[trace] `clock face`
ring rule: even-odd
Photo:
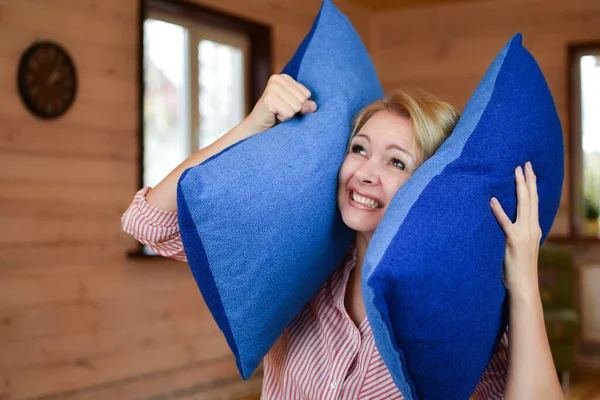
[[[77,81],[76,72],[72,61],[67,52],[57,44],[52,42],[37,42],[27,49],[23,55],[19,66],[18,77],[19,91],[25,104],[36,116],[46,119],[56,118],[64,114],[69,108],[73,102],[77,91]]]

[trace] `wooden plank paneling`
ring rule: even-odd
[[[209,334],[205,336],[199,335],[190,340],[180,340],[179,343],[147,347],[143,349],[133,349],[125,353],[95,357],[79,357],[67,363],[58,363],[44,367],[34,368],[29,368],[25,371],[16,370],[4,375],[4,379],[8,379],[12,388],[27,397],[38,396],[51,390],[58,385],[86,387],[92,385],[96,380],[98,375],[103,376],[105,380],[115,380],[120,377],[145,374],[155,370],[158,362],[163,368],[173,368],[193,361],[202,360],[218,359],[226,355],[228,351],[224,339],[214,334]],[[37,383],[33,386],[31,382]],[[201,353],[201,357],[196,355]]]
[[[221,393],[259,393],[261,370],[252,381],[243,382],[223,336],[206,307],[186,263],[172,260],[127,259],[126,253],[138,244],[121,230],[120,218],[138,188],[138,80],[138,0],[0,0],[0,77],[0,285],[0,400],[11,400],[32,397],[54,399],[127,399],[190,395],[199,399]],[[74,59],[80,83],[76,101],[67,114],[57,121],[38,121],[24,108],[16,90],[17,65],[22,52],[36,40],[55,40],[64,46]],[[270,0],[200,0],[201,4],[273,26],[273,71],[277,72],[286,64],[310,27],[321,0],[302,2]],[[370,12],[348,0],[335,2],[347,14],[369,46]]]
[[[380,48],[391,48],[403,43],[411,43],[424,45],[444,39],[472,39],[476,37],[499,38],[506,42],[515,32],[522,32],[526,38],[561,33],[579,38],[596,36],[596,19],[600,10],[598,2],[579,0],[568,2],[561,2],[557,0],[540,1],[530,0],[491,0],[479,3],[461,3],[450,6],[440,6],[399,11],[379,12],[375,14],[373,21],[378,28],[374,39]],[[473,49],[480,51],[484,49]]]
[[[421,7],[429,5],[444,4],[453,4],[459,2],[478,1],[482,0],[354,0],[358,3],[364,6],[373,10],[377,10],[402,9],[409,7]]]
[[[0,341],[13,341],[31,339],[39,339],[44,337],[95,331],[109,329],[121,326],[130,328],[139,324],[143,325],[149,321],[171,320],[176,321],[180,318],[185,318],[202,313],[201,299],[198,295],[197,290],[192,290],[192,282],[181,285],[181,290],[164,294],[148,296],[142,295],[136,297],[132,296],[129,301],[123,301],[119,298],[108,298],[97,301],[68,302],[64,304],[2,309],[0,319]]]
[[[96,241],[100,243],[113,243],[123,239],[123,235],[115,221],[88,221],[75,219],[64,221],[58,218],[49,218],[37,219],[33,217],[22,217],[0,216],[0,225],[2,229],[0,233],[0,248],[4,251],[16,245],[25,246],[34,246],[44,244],[78,243],[82,244],[91,241]]]
[[[186,288],[190,295],[196,295],[196,289],[192,275],[186,270],[172,268],[149,275],[142,270],[123,271],[123,267],[119,270],[113,271],[107,265],[106,272],[87,273],[82,271],[75,275],[57,274],[47,271],[46,275],[38,274],[33,276],[27,273],[18,275],[14,272],[7,274],[0,270],[0,311],[16,308],[30,308],[34,307],[75,303],[79,304],[88,301],[100,301],[119,298],[124,300],[130,297],[147,295],[151,296],[167,294],[171,294],[180,289]]]
[[[108,268],[122,268],[122,264],[126,259],[125,251],[134,240],[130,241],[121,241],[114,243],[101,243],[95,242],[72,244],[74,243],[48,244],[29,246],[21,246],[5,247],[0,253],[0,268],[4,274],[17,273],[21,275],[26,274],[47,276],[47,271],[68,274],[87,271],[94,272]],[[150,272],[154,271],[157,265],[144,263]],[[158,268],[164,268],[164,264],[158,263]],[[177,264],[187,265],[180,262]]]
[[[125,191],[121,188],[110,185],[80,185],[79,183],[57,182],[44,182],[34,185],[20,181],[2,181],[0,184],[0,201],[7,202],[30,202],[35,201],[39,202],[42,209],[45,202],[53,202],[57,203],[62,201],[73,204],[79,204],[91,207],[95,206],[108,208],[119,207],[119,210],[125,210],[135,190]],[[52,212],[47,206],[45,211]],[[44,197],[40,199],[40,192]],[[49,251],[52,249],[44,249],[44,251]],[[87,209],[82,211],[86,213]],[[23,257],[22,253],[19,257]]]
[[[24,152],[10,152],[3,150],[0,154],[0,180],[27,182],[33,184],[40,182],[52,182],[75,183],[86,185],[114,185],[122,187],[129,187],[136,182],[132,173],[138,168],[137,163],[133,160],[115,160],[108,157],[104,159],[89,158],[85,156],[50,156]]]
[[[137,105],[133,103],[125,107],[118,109],[111,107],[105,107],[100,104],[96,104],[91,102],[85,103],[76,100],[72,107],[62,118],[59,122],[45,121],[48,126],[56,125],[61,126],[82,126],[81,132],[85,132],[85,127],[110,131],[117,131],[136,132],[136,121]],[[15,118],[22,120],[33,120],[35,119],[30,112],[26,110],[15,89],[5,91],[0,98],[0,120]],[[80,140],[81,138],[77,136],[71,140]]]
[[[53,124],[29,118],[17,118],[5,117],[0,125],[0,151],[51,156],[98,158],[137,162],[138,152],[138,139],[124,130],[118,130],[114,131],[74,124]],[[78,137],[84,140],[73,140]]]
[[[96,44],[92,45],[87,41],[84,35],[75,38],[55,31],[50,35],[39,31],[36,27],[28,27],[10,24],[10,21],[5,21],[0,24],[0,36],[5,37],[11,37],[0,48],[0,57],[13,62],[16,67],[23,51],[35,41],[51,39],[64,45],[72,56],[79,71],[86,74],[114,76],[132,82],[136,82],[136,73],[137,55],[133,52],[121,49],[112,48],[108,46]],[[16,70],[9,77],[7,78],[16,78]],[[8,79],[3,75],[0,79]],[[136,23],[132,20],[132,24]]]
[[[120,108],[129,106],[138,93],[136,81],[129,79],[112,76],[107,74],[103,75],[99,75],[88,73],[80,81],[77,95],[78,101],[85,102],[89,102],[104,106],[105,108],[119,110]],[[5,91],[14,91],[16,87],[16,79],[18,68],[18,62],[19,58],[8,58],[0,57],[0,90]]]
[[[124,4],[120,1],[114,0],[81,0],[77,1],[69,0],[29,0],[30,7],[35,7],[39,5],[46,7],[51,7],[58,10],[67,11],[71,11],[86,15],[92,15],[100,19],[121,22],[126,24],[135,23],[137,16],[137,12],[136,3]]]
[[[137,25],[134,20],[120,21],[113,18],[99,18],[91,11],[85,12],[74,7],[64,7],[58,8],[49,2],[45,3],[28,0],[21,0],[17,1],[2,1],[2,17],[4,23],[28,28],[51,38],[56,33],[63,35],[68,38],[77,39],[84,37],[90,46],[100,45],[135,53],[137,49]],[[120,4],[125,9],[137,10],[137,2],[131,0]],[[77,3],[72,0],[72,4]]]
[[[11,313],[0,311],[0,344],[0,350],[11,355],[0,363],[0,375],[11,382],[11,387],[26,395],[38,395],[54,388],[57,382],[79,382],[81,387],[89,385],[97,379],[98,374],[108,381],[124,376],[140,375],[160,368],[170,368],[187,363],[227,355],[229,351],[223,338],[198,295],[193,302],[191,296],[174,293],[162,295],[149,293],[143,296],[80,304],[75,304],[62,307],[48,306],[29,308]],[[35,387],[27,387],[27,382],[36,381]],[[152,325],[145,324],[152,319]],[[190,287],[195,293],[196,287]]]
[[[260,396],[262,380],[262,375],[260,370],[248,381],[242,381],[239,377],[232,355],[220,358],[197,362],[170,369],[132,377],[125,378],[79,389],[76,393],[66,392],[69,400],[141,399],[167,399],[198,400],[233,399],[244,400],[258,400]],[[60,397],[61,393],[51,396],[38,398],[40,400],[53,400]]]
[[[9,371],[33,367],[37,368],[54,364],[60,359],[67,363],[85,353],[87,357],[96,357],[108,354],[118,354],[124,352],[172,343],[177,343],[184,339],[189,339],[196,336],[217,333],[218,329],[216,325],[205,308],[198,308],[202,312],[202,316],[195,315],[185,318],[178,319],[175,325],[171,319],[159,320],[149,326],[143,324],[136,326],[129,326],[125,329],[121,326],[92,332],[70,333],[59,335],[53,335],[41,338],[32,343],[26,340],[3,341],[0,348],[6,356],[0,360],[0,371]]]

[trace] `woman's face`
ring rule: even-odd
[[[422,152],[416,141],[409,118],[384,110],[374,114],[351,140],[348,153],[339,171],[337,201],[344,223],[353,230],[372,235],[396,192],[410,177],[422,162]]]

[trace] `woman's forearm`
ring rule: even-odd
[[[172,212],[177,211],[177,186],[179,179],[184,171],[189,168],[200,164],[212,156],[220,152],[230,146],[257,133],[257,129],[251,126],[244,119],[244,121],[210,145],[197,151],[181,163],[147,194],[146,201],[155,207],[163,210]]]
[[[509,320],[510,338],[508,342],[508,359],[509,363],[505,399],[510,400],[523,400],[538,399],[551,400],[564,399],[553,361],[545,328],[543,310],[538,286],[512,293],[509,292]]]

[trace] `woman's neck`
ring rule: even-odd
[[[361,232],[357,232],[355,243],[357,255],[356,263],[355,267],[351,270],[346,286],[346,289],[344,303],[346,309],[356,326],[359,327],[366,315],[362,294],[362,287],[361,283],[363,262],[370,237]]]
[[[356,264],[353,275],[357,277],[360,283],[360,278],[362,275],[362,268],[364,259],[368,245],[372,236],[372,233],[357,232],[355,242],[357,253],[357,257]]]

